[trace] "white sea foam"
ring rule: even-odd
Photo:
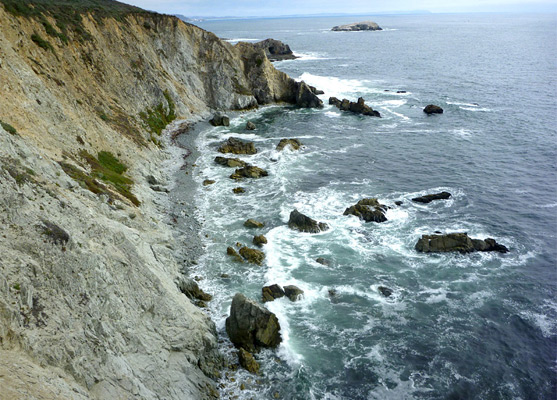
[[[224,41],[234,44],[240,42],[258,42],[262,40],[263,39],[247,38],[234,38],[232,39],[225,39]]]
[[[362,95],[382,92],[372,86],[372,82],[368,80],[348,79],[326,76],[319,76],[305,72],[299,78],[310,85],[317,87],[319,89],[324,91],[328,97],[332,96],[339,97],[349,97],[351,98]]]

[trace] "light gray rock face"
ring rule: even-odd
[[[365,21],[349,24],[332,27],[332,31],[378,31],[382,29],[378,24],[372,21]]]

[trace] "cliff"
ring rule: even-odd
[[[68,2],[0,0],[0,224],[0,398],[129,399],[197,399],[217,396],[212,378],[218,375],[219,359],[213,322],[182,293],[184,287],[196,285],[184,275],[175,255],[180,246],[165,215],[167,197],[151,188],[153,181],[166,186],[170,178],[162,166],[173,162],[167,149],[171,141],[161,130],[169,121],[207,117],[214,109],[244,109],[276,101],[295,102],[299,84],[272,66],[262,51],[245,44],[231,46],[212,34],[172,17],[150,13],[107,0],[84,0]]]

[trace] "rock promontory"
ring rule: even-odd
[[[372,21],[364,21],[360,22],[343,25],[333,27],[331,30],[334,31],[379,31],[383,29],[376,23]]]
[[[293,53],[289,45],[277,40],[269,38],[259,42],[253,44],[256,48],[263,49],[268,59],[273,62],[276,61],[290,60],[298,58]]]

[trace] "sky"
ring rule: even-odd
[[[146,9],[168,14],[182,14],[186,16],[214,16],[218,17],[227,16],[264,16],[269,17],[276,16],[306,14],[335,13],[370,14],[377,13],[422,10],[433,12],[506,12],[512,11],[523,12],[557,12],[557,0],[454,0],[450,1],[442,0],[391,0],[387,1],[371,0],[269,0],[119,0],[119,1]]]

